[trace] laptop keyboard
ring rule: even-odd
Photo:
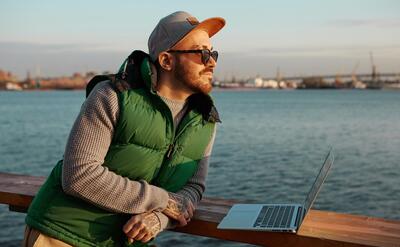
[[[287,206],[263,206],[261,211],[260,212],[254,225],[254,227],[269,228],[285,228],[290,227],[291,220],[294,212],[295,206],[289,206],[291,205]]]

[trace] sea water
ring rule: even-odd
[[[208,173],[206,196],[255,201],[261,203],[278,202],[302,202],[310,187],[329,149],[333,146],[335,161],[331,171],[313,207],[317,209],[395,219],[400,220],[400,91],[370,90],[276,90],[233,91],[215,90],[212,94],[218,109],[222,122],[219,126]],[[62,157],[69,132],[84,100],[84,91],[31,91],[29,92],[0,92],[0,172],[46,176],[58,160]],[[0,205],[0,246],[19,246],[23,235],[25,214],[10,212],[6,205]],[[166,231],[156,240],[159,246],[230,246],[234,243]]]

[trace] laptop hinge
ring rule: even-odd
[[[298,209],[298,210],[295,223],[295,228],[298,229],[302,222],[304,218],[305,214],[305,208],[302,206],[301,205]]]

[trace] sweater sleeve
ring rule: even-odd
[[[216,132],[216,128],[215,128],[211,139],[205,151],[203,159],[199,163],[198,169],[191,179],[189,179],[188,183],[179,191],[177,193],[190,199],[195,207],[197,207],[197,205],[200,201],[205,190],[206,186],[206,179],[208,171],[209,164],[209,160],[211,155],[212,149],[214,143]],[[174,228],[175,226],[174,221],[161,212],[155,212],[159,219],[161,223],[161,228],[162,230]]]
[[[116,93],[109,83],[106,81],[98,84],[93,90],[82,106],[81,110],[73,126],[68,139],[64,155],[64,160],[62,172],[62,186],[65,193],[82,199],[111,212],[135,214],[156,210],[161,211],[166,208],[168,199],[168,194],[164,189],[148,184],[145,180],[136,181],[132,181],[113,172],[109,171],[107,167],[103,166],[104,160],[112,140],[119,113],[118,98]]]

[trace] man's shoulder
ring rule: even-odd
[[[110,80],[103,80],[105,81],[98,82],[94,87],[88,96],[85,102],[85,105],[98,108],[96,107],[106,106],[106,108],[111,108],[116,110],[119,108],[118,104],[119,100],[118,99],[118,95]]]
[[[112,84],[111,80],[103,80],[105,81],[98,82],[93,89],[91,93],[91,94],[99,96],[105,96],[116,97],[117,95],[117,93],[115,89]],[[90,94],[89,97],[91,96]]]

